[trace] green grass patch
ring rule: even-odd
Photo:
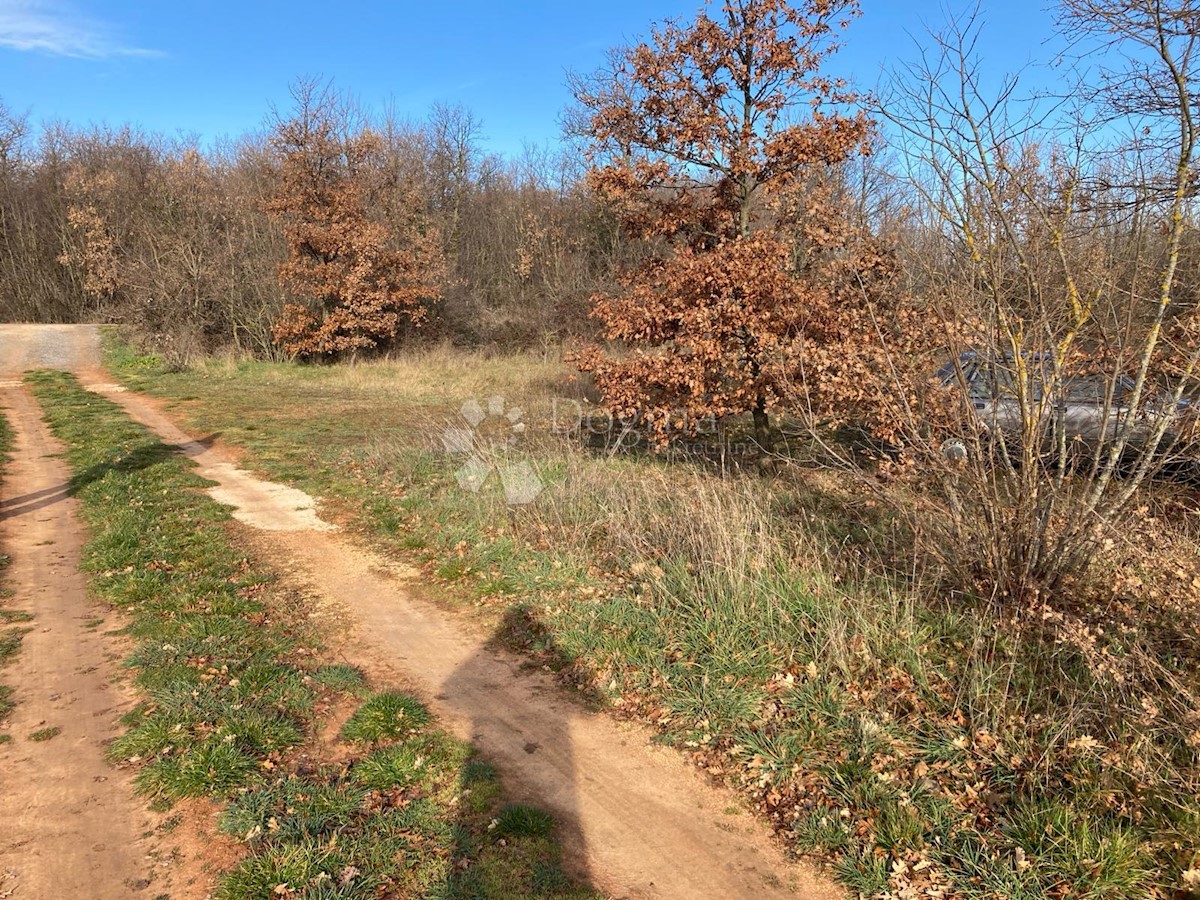
[[[343,727],[341,735],[348,740],[362,742],[376,742],[400,738],[418,731],[432,721],[431,715],[418,700],[398,692],[378,693],[365,701]]]
[[[555,824],[552,816],[540,809],[522,805],[505,806],[497,818],[497,832],[508,837],[544,837],[553,833]]]
[[[144,699],[123,718],[128,730],[109,747],[112,758],[138,764],[137,787],[162,807],[184,797],[207,796],[228,801],[220,827],[247,844],[248,857],[221,878],[215,895],[224,900],[251,900],[280,895],[315,898],[436,897],[594,897],[562,874],[558,845],[546,836],[502,842],[488,827],[500,808],[500,789],[493,772],[473,759],[471,748],[438,731],[423,705],[401,693],[383,692],[368,696],[346,725],[346,739],[370,745],[348,763],[321,769],[291,767],[290,752],[315,732],[318,700],[364,694],[367,683],[359,670],[340,664],[309,669],[300,663],[317,657],[316,636],[269,603],[271,578],[251,565],[229,540],[227,510],[209,499],[189,463],[128,419],[117,406],[80,388],[75,379],[62,373],[37,373],[28,377],[75,473],[71,484],[92,533],[83,555],[93,591],[126,614],[135,648],[127,661]],[[480,886],[497,885],[508,893],[480,893]]]
[[[13,626],[32,621],[32,616],[24,611],[6,606],[13,594],[4,586],[4,574],[12,559],[3,552],[4,548],[0,546],[0,626]],[[4,627],[0,629],[0,668],[10,663],[19,651],[23,636],[28,629]],[[10,458],[14,434],[4,412],[0,409],[0,486],[3,486],[4,467]],[[4,722],[15,706],[12,688],[0,683],[0,725]],[[0,734],[0,743],[11,742],[11,735]]]
[[[357,694],[366,690],[366,679],[362,671],[354,666],[343,664],[331,664],[316,669],[312,674],[313,682],[330,690],[352,694]]]
[[[7,629],[0,632],[0,666],[7,664],[17,653],[21,647],[22,638],[26,631],[21,629]]]
[[[49,741],[61,734],[61,727],[53,726],[36,730],[28,735],[28,740],[35,742],[44,742]]]
[[[530,808],[525,814],[540,827],[504,830],[496,826],[507,814],[500,807],[500,787],[493,769],[473,758],[471,747],[434,730],[418,733],[407,727],[376,739],[384,744],[346,766],[336,766],[302,779],[290,774],[235,798],[221,818],[220,829],[247,843],[254,853],[223,880],[216,896],[222,900],[243,900],[269,895],[282,885],[302,896],[370,899],[379,896],[470,898],[484,897],[591,898],[596,894],[572,882],[562,871],[550,816]],[[388,692],[371,697],[359,708],[359,721],[372,721],[382,709],[405,708],[405,717],[414,716],[412,699]],[[392,700],[399,697],[409,702],[399,707]]]
[[[14,437],[12,428],[2,408],[0,408],[0,464],[7,462],[10,458]]]
[[[205,483],[190,471],[190,464],[129,420],[114,404],[80,388],[72,377],[58,373],[39,373],[28,376],[54,433],[64,442],[73,474],[71,485],[91,532],[82,560],[95,593],[127,613],[137,646],[128,663],[148,699],[126,721],[130,729],[109,747],[111,758],[139,762],[138,787],[150,796],[170,800],[199,795],[227,796],[255,776],[260,762],[299,743],[314,696],[300,669],[288,659],[297,646],[296,635],[287,626],[263,627],[270,614],[257,597],[265,581],[228,542],[224,526],[229,513],[200,492]]]

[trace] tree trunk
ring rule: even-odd
[[[766,397],[759,395],[753,409],[753,418],[756,441],[763,450],[768,451],[772,450],[774,442],[771,433],[769,416],[766,410]]]

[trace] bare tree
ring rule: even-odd
[[[978,28],[973,16],[954,24],[897,82],[877,111],[900,133],[912,202],[935,240],[915,256],[926,316],[937,323],[941,339],[926,347],[928,373],[944,364],[942,382],[912,393],[923,402],[903,405],[904,461],[912,478],[926,483],[915,505],[928,542],[964,578],[1007,598],[1040,606],[1085,574],[1098,546],[1135,512],[1142,485],[1167,474],[1189,474],[1197,454],[1190,408],[1181,401],[1197,389],[1196,306],[1181,302],[1177,274],[1185,237],[1196,230],[1190,200],[1195,181],[1194,76],[1195,12],[1186,0],[1174,4],[1069,0],[1063,23],[1080,43],[1104,38],[1109,58],[1118,64],[1085,99],[1103,113],[1086,126],[1065,107],[1021,101],[1016,78],[985,95],[973,50]],[[1113,145],[1116,122],[1136,123],[1137,143]]]

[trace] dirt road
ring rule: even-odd
[[[25,371],[38,368],[64,369],[74,371],[97,370],[100,362],[100,332],[96,326],[62,325],[26,325],[0,324],[0,380],[9,381],[18,380]]]
[[[564,825],[563,842],[570,866],[612,897],[743,898],[799,897],[809,900],[844,896],[833,884],[786,860],[766,828],[746,815],[729,814],[738,804],[732,793],[712,786],[673,751],[653,746],[649,731],[586,711],[543,673],[529,671],[518,656],[492,647],[471,620],[422,601],[411,587],[418,573],[398,569],[359,547],[316,518],[312,501],[297,492],[251,478],[210,446],[182,432],[148,397],[116,390],[87,354],[88,338],[63,337],[85,351],[81,358],[65,360],[90,386],[117,401],[134,417],[194,459],[203,475],[220,483],[214,495],[236,508],[235,516],[258,530],[268,561],[346,612],[354,635],[341,652],[377,673],[388,673],[424,694],[452,730],[474,742],[501,771],[506,787],[514,796],[552,809]],[[41,337],[0,330],[0,355],[4,339],[38,341]]]
[[[119,733],[118,718],[132,704],[116,679],[119,668],[113,657],[120,644],[103,633],[115,625],[107,611],[90,601],[78,564],[84,534],[76,515],[76,504],[67,494],[67,466],[53,455],[62,449],[50,436],[32,395],[16,381],[25,367],[88,359],[94,341],[86,335],[53,330],[40,333],[37,341],[11,341],[11,329],[0,325],[0,403],[16,433],[14,452],[0,496],[0,548],[14,560],[3,581],[15,596],[4,605],[33,614],[20,654],[0,675],[15,692],[16,706],[2,732],[11,739],[0,747],[0,897],[29,898],[86,897],[99,900],[151,896],[149,850],[141,837],[153,824],[143,802],[135,798],[130,780],[104,761],[104,742]]]

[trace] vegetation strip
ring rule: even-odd
[[[535,809],[502,806],[497,775],[464,744],[441,732],[418,700],[392,691],[369,695],[360,673],[348,666],[321,666],[315,638],[273,597],[269,579],[235,550],[226,531],[227,510],[202,494],[203,483],[184,460],[128,419],[115,405],[85,390],[70,375],[42,371],[28,377],[74,470],[71,488],[92,531],[83,561],[95,592],[128,615],[136,649],[127,662],[145,699],[125,718],[129,729],[110,749],[114,762],[138,765],[137,787],[164,807],[184,798],[205,796],[229,802],[219,826],[245,844],[245,859],[222,878],[215,896],[228,900],[277,897],[333,898],[490,896],[591,897],[562,872],[552,819]],[[347,724],[335,757],[324,758],[312,735],[331,706],[363,701]]]
[[[17,626],[31,619],[28,614],[10,607],[11,593],[0,581],[0,668],[9,663],[19,650],[25,629]],[[3,466],[9,459],[14,435],[4,413],[0,409],[0,476],[3,476]],[[0,683],[0,725],[4,722],[13,707],[12,689]],[[0,580],[11,561],[4,552],[4,548],[0,546]],[[0,744],[11,742],[12,737],[8,733],[0,733]]]

